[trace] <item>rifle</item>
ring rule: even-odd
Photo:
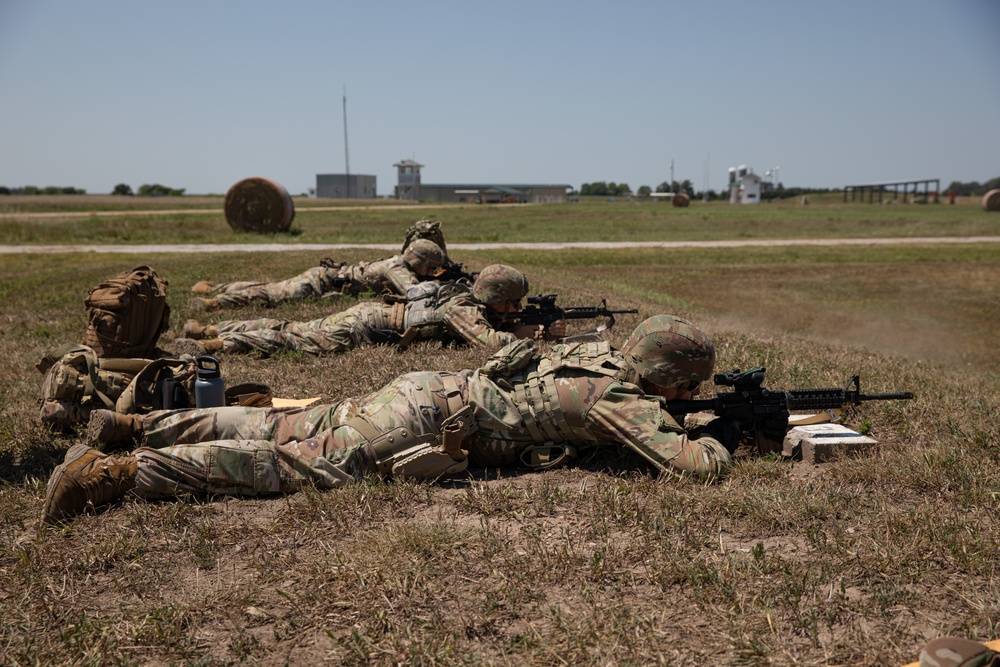
[[[480,272],[466,272],[462,263],[447,261],[442,266],[440,270],[433,277],[436,282],[466,282],[472,285]]]
[[[638,313],[638,309],[630,309],[612,310],[607,308],[605,298],[596,306],[578,306],[562,308],[554,303],[558,295],[554,294],[540,295],[527,298],[528,305],[518,312],[509,314],[509,319],[524,325],[542,325],[547,328],[554,322],[558,320],[606,318],[605,322],[596,327],[591,333],[599,333],[615,325],[615,314],[631,314]],[[507,320],[507,316],[492,316],[501,321]]]
[[[834,388],[801,389],[785,391],[765,389],[762,385],[765,374],[764,366],[742,372],[738,369],[713,376],[715,386],[734,387],[732,392],[719,392],[715,398],[666,402],[666,410],[675,417],[706,410],[713,411],[717,416],[731,418],[738,423],[742,431],[742,437],[754,442],[759,453],[781,452],[789,418],[789,412],[793,410],[830,411],[867,401],[896,400],[909,400],[915,398],[912,392],[873,394],[861,394],[859,375],[852,376],[843,389]]]

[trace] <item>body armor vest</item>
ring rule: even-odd
[[[507,379],[513,388],[511,395],[526,428],[536,442],[589,441],[592,437],[584,431],[579,433],[567,421],[562,411],[556,384],[558,372],[564,375],[602,375],[623,380],[629,367],[622,357],[614,353],[608,341],[598,341],[555,346],[549,354],[540,357],[523,371]]]

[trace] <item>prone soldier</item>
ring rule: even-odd
[[[56,524],[92,508],[116,502],[128,494],[147,499],[174,497],[184,493],[254,496],[295,492],[307,483],[328,490],[372,476],[429,480],[464,471],[470,463],[493,468],[522,462],[539,469],[572,459],[579,449],[616,446],[632,450],[664,473],[689,474],[712,479],[725,473],[731,464],[732,425],[718,417],[695,434],[686,432],[666,410],[667,401],[690,399],[712,375],[716,353],[709,337],[686,320],[663,314],[643,321],[618,352],[606,341],[554,345],[549,353],[538,354],[531,339],[520,340],[499,351],[480,370],[406,373],[375,393],[319,407],[280,409],[230,407],[131,415],[96,410],[88,426],[91,438],[105,446],[137,441],[144,445],[128,455],[111,455],[83,444],[74,445],[49,480],[42,513],[43,522]]]
[[[255,282],[245,281],[217,284],[201,281],[192,287],[193,292],[207,296],[194,298],[191,305],[202,310],[244,306],[255,303],[273,305],[281,302],[308,298],[348,294],[356,295],[364,292],[404,294],[408,288],[430,279],[440,272],[445,259],[445,253],[438,245],[428,239],[415,239],[400,254],[381,260],[350,265],[327,259],[322,260],[320,266],[310,268],[294,277],[276,282]]]
[[[342,353],[368,343],[395,343],[405,346],[417,340],[453,341],[496,349],[516,339],[528,337],[554,339],[564,337],[566,330],[565,321],[557,321],[548,326],[519,324],[500,318],[495,328],[489,317],[518,312],[528,289],[527,277],[512,267],[497,264],[485,267],[472,287],[456,283],[439,284],[428,282],[409,288],[406,297],[359,303],[344,311],[306,322],[264,318],[253,320],[230,320],[206,326],[194,320],[185,323],[183,338],[175,339],[173,346],[176,353],[205,354],[258,352],[271,355],[281,350],[295,350],[316,355]]]

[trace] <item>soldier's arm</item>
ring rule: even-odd
[[[418,284],[421,280],[408,267],[400,265],[390,268],[384,276],[385,285],[392,293],[400,295],[405,295],[408,287]]]
[[[586,414],[587,430],[602,439],[616,442],[636,452],[663,472],[691,474],[701,477],[718,477],[724,475],[731,465],[731,456],[721,442],[707,433],[693,439],[663,408],[659,400],[643,395],[633,386],[612,383]]]
[[[459,338],[470,345],[486,347],[492,349],[498,349],[515,340],[514,334],[495,330],[486,319],[482,312],[481,307],[468,303],[456,303],[446,309],[442,318],[445,325]]]

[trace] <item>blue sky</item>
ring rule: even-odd
[[[118,183],[157,183],[195,193],[223,193],[240,178],[266,175],[297,195],[314,186],[316,173],[344,173],[343,95],[346,88],[350,172],[377,175],[379,195],[391,194],[398,160],[416,159],[427,183],[581,183],[605,180],[652,187],[673,177],[718,190],[725,186],[727,168],[745,164],[761,175],[776,165],[785,186],[835,187],[876,181],[934,178],[981,182],[1000,175],[1000,2],[993,0],[690,1],[464,2],[330,1],[326,2],[54,0],[0,0],[0,185],[74,186],[105,194]]]

